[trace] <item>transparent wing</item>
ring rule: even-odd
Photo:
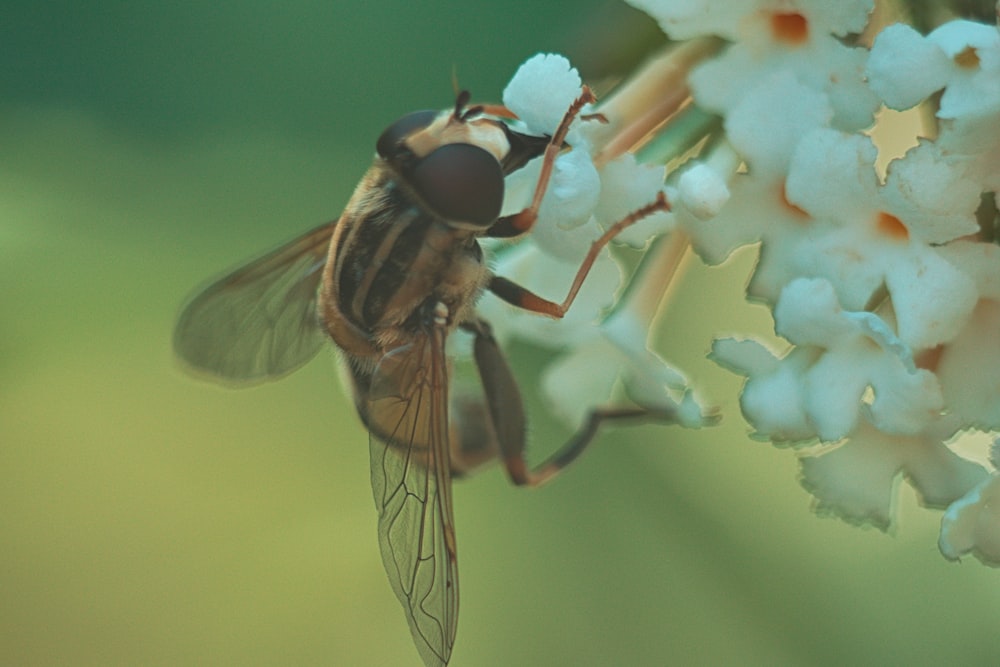
[[[414,343],[387,353],[374,371],[367,406],[367,420],[371,435],[371,466],[373,490],[379,515],[379,542],[388,578],[407,615],[414,641],[427,667],[447,665],[456,634],[458,605],[458,579],[449,464],[447,366],[444,351],[445,331],[436,328]]]
[[[316,310],[317,292],[331,236],[336,225],[335,221],[321,226],[238,269],[204,289],[185,306],[176,325],[173,341],[176,354],[195,370],[206,372],[221,381],[249,383],[282,375],[296,369],[314,356],[323,343]]]

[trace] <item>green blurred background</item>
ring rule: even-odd
[[[331,2],[91,3],[7,0],[0,28],[0,520],[0,665],[218,664],[417,665],[418,658],[379,561],[366,439],[339,384],[332,351],[282,382],[242,392],[219,389],[183,375],[172,357],[169,338],[177,309],[196,285],[243,259],[336,215],[369,162],[375,136],[404,111],[450,104],[452,68],[479,99],[496,99],[518,63],[539,50],[567,52],[593,80],[618,46],[608,35],[649,34],[649,24],[619,23],[622,7],[602,0],[488,3]],[[462,615],[453,665],[990,664],[1000,655],[998,573],[974,562],[947,564],[935,549],[939,514],[919,509],[910,490],[902,488],[899,529],[893,537],[813,516],[792,453],[749,441],[735,401],[739,381],[703,359],[713,333],[769,329],[765,312],[742,303],[741,290],[753,253],[743,253],[721,271],[692,266],[680,285],[672,317],[658,335],[658,349],[695,376],[726,416],[723,426],[699,432],[651,426],[609,432],[568,475],[540,491],[513,490],[497,468],[456,486],[462,575]],[[568,434],[533,402],[532,444],[536,459]],[[544,353],[524,346],[513,349],[529,395]]]

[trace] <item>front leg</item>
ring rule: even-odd
[[[636,210],[607,229],[603,235],[593,242],[576,275],[565,299],[560,303],[553,302],[537,295],[533,292],[503,277],[493,276],[487,284],[487,289],[503,300],[518,307],[558,319],[562,318],[575,299],[585,279],[602,249],[619,233],[627,227],[644,218],[658,211],[670,211],[670,206],[661,190],[655,201]]]
[[[584,86],[581,94],[569,107],[543,153],[541,169],[532,200],[528,207],[518,213],[500,218],[486,231],[485,236],[495,238],[510,238],[519,236],[529,231],[537,219],[539,209],[550,180],[556,158],[563,149],[566,136],[572,123],[586,104],[595,102],[596,98],[588,86]],[[585,119],[604,119],[600,114],[592,114],[581,117]]]

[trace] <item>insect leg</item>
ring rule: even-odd
[[[550,180],[555,159],[563,149],[566,135],[572,122],[580,112],[583,106],[597,101],[589,87],[585,85],[581,94],[569,107],[545,149],[540,173],[530,205],[518,213],[500,218],[486,231],[485,236],[499,238],[508,238],[518,236],[529,231],[536,221],[539,209]],[[598,114],[586,116],[589,118],[603,118]]]
[[[613,408],[609,407],[593,409],[589,412],[583,425],[577,432],[545,461],[529,472],[523,457],[505,460],[510,476],[517,483],[538,486],[550,480],[576,459],[593,441],[602,423],[606,421],[644,421],[648,420],[665,421],[675,421],[676,416],[666,410],[656,410],[639,407],[631,407]],[[518,478],[527,480],[519,483]]]
[[[516,381],[497,342],[493,337],[489,326],[483,319],[464,324],[463,328],[475,334],[474,356],[482,382],[489,414],[501,458],[513,483],[520,486],[538,486],[548,481],[576,459],[593,440],[601,424],[605,421],[656,419],[671,420],[676,417],[667,410],[658,410],[640,407],[600,408],[590,411],[584,424],[574,436],[534,470],[529,469],[524,458],[526,434],[523,404]]]
[[[622,230],[654,212],[670,210],[670,206],[661,190],[655,201],[633,212],[607,229],[603,235],[593,242],[576,275],[565,299],[560,303],[553,302],[537,295],[533,292],[503,277],[493,276],[486,287],[501,299],[515,306],[552,317],[557,319],[562,318],[576,297],[579,290],[602,249]]]
[[[463,477],[471,473],[480,466],[496,459],[499,450],[491,416],[482,399],[459,395],[453,399],[450,408],[451,421],[449,462],[453,479]]]
[[[521,395],[515,378],[486,320],[479,319],[462,324],[462,328],[474,334],[473,353],[485,396],[486,416],[491,424],[496,448],[505,464],[509,459],[521,457],[526,439],[526,419]],[[524,484],[525,480],[513,479],[518,484]]]

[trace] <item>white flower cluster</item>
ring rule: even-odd
[[[488,294],[479,303],[479,310],[493,325],[494,332],[500,340],[515,336],[566,352],[549,364],[543,374],[543,389],[557,413],[577,428],[588,410],[612,402],[615,390],[621,385],[632,399],[645,406],[675,413],[682,424],[699,427],[703,422],[703,412],[683,376],[645,346],[658,300],[624,300],[608,315],[622,288],[624,272],[618,261],[606,248],[599,256],[574,303],[562,320],[553,320],[513,308]],[[654,201],[664,186],[664,167],[638,164],[628,152],[603,164],[595,163],[597,120],[577,118],[566,139],[571,148],[559,154],[532,232],[515,245],[494,245],[495,272],[557,302],[562,300],[591,245],[607,228],[637,209]],[[551,135],[583,88],[580,76],[565,57],[541,53],[523,63],[503,93],[503,103],[519,117],[515,128],[530,135]],[[542,158],[537,158],[507,178],[504,214],[518,212],[530,203],[539,175]],[[661,212],[649,216],[624,231],[615,239],[640,248],[672,227],[672,216]]]
[[[980,462],[961,456],[954,442],[965,433],[1000,433],[1000,249],[997,238],[1000,179],[1000,32],[997,27],[956,19],[924,36],[905,24],[887,26],[867,49],[856,37],[868,27],[875,0],[628,0],[654,17],[669,36],[692,46],[665,69],[683,71],[681,81],[639,76],[633,89],[626,85],[598,110],[635,117],[687,89],[697,110],[723,119],[700,153],[671,175],[664,186],[664,167],[643,165],[601,131],[598,122],[580,117],[571,128],[531,235],[518,245],[497,247],[498,273],[559,301],[595,237],[667,188],[673,213],[654,215],[629,229],[617,239],[645,251],[644,261],[621,295],[623,272],[611,253],[603,252],[565,320],[555,321],[519,313],[487,297],[481,306],[502,337],[519,336],[563,351],[543,374],[543,386],[556,409],[575,424],[589,407],[608,402],[617,386],[640,404],[670,408],[690,427],[710,423],[684,377],[647,348],[646,337],[678,258],[678,244],[652,239],[665,235],[689,244],[707,264],[720,264],[738,247],[757,244],[760,257],[748,284],[748,296],[772,307],[776,333],[789,343],[778,353],[755,340],[726,338],[714,341],[712,359],[746,377],[740,404],[757,437],[799,448],[803,482],[822,511],[885,529],[892,524],[895,482],[904,475],[926,505],[945,509],[939,548],[950,559],[969,553],[1000,565],[1000,445]],[[523,64],[503,95],[527,134],[551,134],[582,87],[579,75],[562,56],[540,55]],[[876,170],[877,147],[869,135],[880,109],[906,110],[920,104],[936,110],[935,128],[881,174]],[[505,212],[519,211],[530,201],[539,172],[538,160],[509,177]],[[619,123],[633,151],[682,107],[676,103],[653,125]],[[679,157],[696,142],[688,142],[668,159]]]
[[[724,118],[725,138],[746,165],[714,176],[728,183],[730,198],[712,219],[678,214],[676,224],[690,235],[694,248],[707,263],[720,263],[737,247],[759,242],[759,258],[747,294],[772,306],[776,332],[791,344],[777,355],[755,340],[718,339],[712,353],[717,361],[747,377],[740,403],[759,437],[800,446],[822,443],[801,456],[803,484],[816,496],[819,508],[854,521],[890,526],[894,481],[903,474],[928,506],[946,508],[939,547],[949,559],[971,552],[988,562],[1000,563],[1000,476],[993,470],[958,455],[951,444],[963,432],[1000,432],[1000,252],[993,230],[1000,186],[1000,33],[997,26],[955,20],[924,36],[903,24],[886,27],[868,50],[842,38],[865,29],[874,0],[628,0],[654,17],[675,40],[714,34],[732,42],[724,52],[693,70],[688,78],[695,104]],[[883,180],[876,171],[877,148],[866,133],[880,105],[901,111],[925,102],[937,104],[937,137],[920,143],[890,164]]]

